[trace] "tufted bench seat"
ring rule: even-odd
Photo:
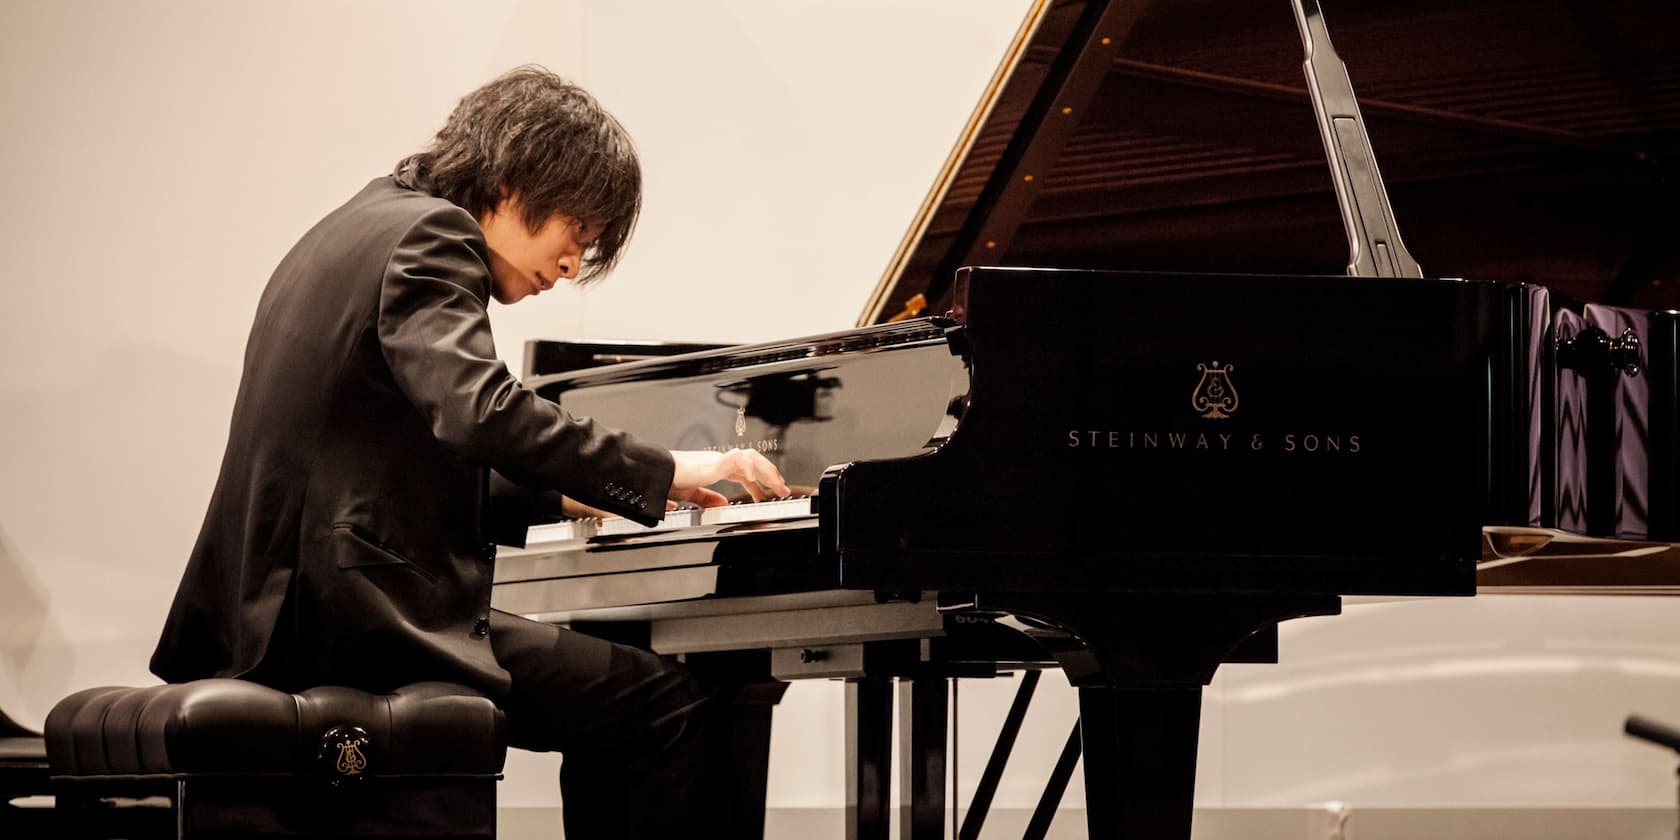
[[[74,835],[105,837],[265,837],[494,838],[496,785],[506,754],[506,719],[490,700],[461,686],[437,682],[415,683],[381,695],[340,687],[319,687],[291,694],[241,680],[209,679],[182,684],[137,688],[93,688],[66,697],[49,713],[44,730],[58,814]]]

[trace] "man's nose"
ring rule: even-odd
[[[562,255],[557,262],[558,272],[563,279],[574,279],[581,262],[581,249],[577,251],[570,251]]]

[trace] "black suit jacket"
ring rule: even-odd
[[[313,227],[281,262],[263,293],[250,336],[224,460],[207,514],[151,663],[153,672],[172,683],[211,676],[247,676],[287,685],[342,684],[378,690],[425,678],[460,682],[501,698],[509,680],[492,655],[487,623],[493,560],[489,468],[532,490],[556,491],[649,524],[661,518],[674,467],[668,453],[563,411],[522,386],[496,357],[486,310],[492,288],[487,247],[475,219],[457,206],[382,177]]]

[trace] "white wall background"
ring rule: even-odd
[[[516,367],[523,341],[538,336],[760,341],[850,326],[1024,12],[1025,0],[830,0],[335,2],[4,0],[0,16],[0,524],[0,708],[37,725],[57,698],[88,685],[150,683],[144,664],[197,529],[219,462],[250,314],[270,269],[303,229],[429,137],[459,95],[513,65],[537,61],[585,83],[629,128],[642,149],[648,188],[644,221],[618,275],[590,293],[562,292],[492,313],[502,353]],[[1286,626],[1282,666],[1229,666],[1207,695],[1198,799],[1206,805],[1296,805],[1338,798],[1362,806],[1663,806],[1673,803],[1671,759],[1619,736],[1621,716],[1634,709],[1680,721],[1680,612],[1662,599],[1488,599],[1380,604]],[[773,749],[772,807],[837,807],[842,799],[837,686],[796,684],[782,708]],[[1075,716],[1073,695],[1050,677],[999,805],[1029,808]],[[963,684],[962,777],[975,780],[1014,685],[1004,679]],[[511,764],[504,805],[552,803],[554,758],[518,755]]]

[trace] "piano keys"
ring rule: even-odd
[[[633,536],[687,529],[690,534],[712,535],[717,531],[696,531],[691,529],[715,528],[744,523],[767,522],[789,519],[811,519],[815,516],[810,496],[791,496],[755,502],[736,502],[722,506],[711,507],[683,506],[666,512],[662,521],[654,526],[645,526],[617,517],[593,517],[563,520],[551,524],[534,526],[527,531],[527,547],[533,544],[550,545],[562,549],[600,537]]]

